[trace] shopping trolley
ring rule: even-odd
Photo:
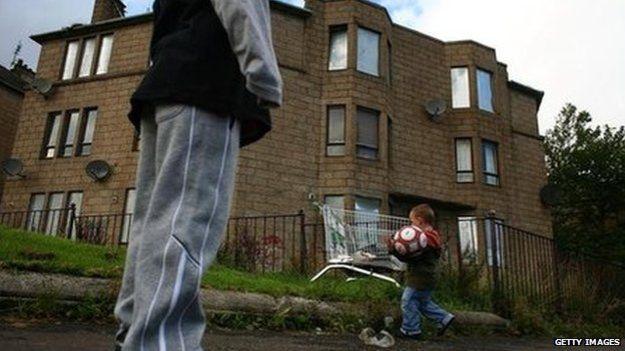
[[[366,212],[344,210],[325,205],[320,206],[324,221],[326,258],[326,266],[310,280],[315,281],[331,269],[341,269],[355,272],[393,283],[400,288],[399,283],[388,273],[403,271],[407,268],[405,264],[389,253],[386,244],[386,237],[390,236],[403,227],[410,224],[409,218],[405,218]]]

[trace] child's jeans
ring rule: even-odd
[[[416,290],[407,286],[402,294],[401,305],[403,320],[401,328],[401,332],[407,335],[421,334],[421,321],[420,314],[436,322],[440,327],[448,323],[453,317],[453,315],[439,307],[432,299],[430,290]]]

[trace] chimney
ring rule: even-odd
[[[126,7],[124,3],[120,0],[95,0],[92,17],[91,23],[95,23],[112,19],[121,18],[125,16],[125,11]]]
[[[33,81],[35,77],[35,72],[29,67],[24,63],[22,59],[18,59],[11,69],[11,70],[14,74],[24,81],[29,83]]]

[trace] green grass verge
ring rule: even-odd
[[[125,254],[125,248],[114,248],[78,243],[63,239],[5,228],[0,228],[0,265],[6,268],[42,272],[67,274],[78,276],[113,278],[121,278]],[[328,276],[315,283],[309,282],[308,277],[293,273],[277,273],[255,274],[215,264],[207,272],[203,278],[203,286],[218,289],[269,294],[276,297],[290,295],[334,301],[387,301],[398,297],[400,291],[390,284],[370,279],[363,279],[346,284],[343,278]]]

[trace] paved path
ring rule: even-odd
[[[101,351],[111,351],[113,330],[110,326],[100,326],[57,323],[50,325],[31,325],[19,323],[0,325],[0,350],[5,351]],[[203,344],[207,351],[330,351],[337,350],[344,351],[367,350],[354,335],[318,335],[303,333],[256,331],[242,331],[208,330]],[[474,338],[462,337],[449,337],[442,339],[420,342],[400,341],[396,347],[388,350],[467,351],[481,350],[494,351],[552,350],[551,340],[527,340],[515,338],[495,337]]]

